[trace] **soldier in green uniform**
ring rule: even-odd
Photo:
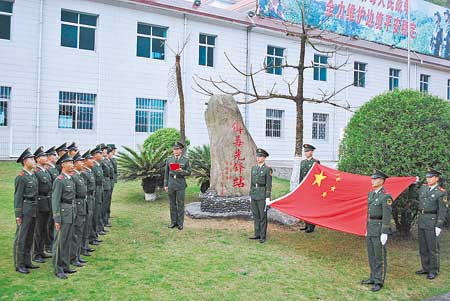
[[[191,175],[191,170],[189,161],[183,154],[184,146],[180,141],[173,144],[173,155],[166,160],[164,182],[164,190],[169,193],[170,209],[170,214],[171,222],[168,228],[173,228],[178,227],[179,231],[183,229],[184,217],[184,206],[185,190],[187,186],[185,177]],[[171,166],[176,167],[177,163],[180,168],[171,168]]]
[[[33,172],[34,164],[35,166],[34,156],[30,151],[30,149],[26,149],[17,160],[17,163],[22,163],[23,169],[15,179],[14,205],[17,228],[14,243],[13,252],[15,268],[17,272],[25,274],[29,273],[29,269],[39,268],[31,264],[31,250],[33,242],[33,237],[36,219],[37,205],[36,199],[38,192],[37,179]]]
[[[416,272],[417,275],[426,274],[428,279],[432,280],[436,278],[440,269],[440,254],[439,245],[440,235],[447,215],[448,207],[448,196],[446,190],[439,185],[441,173],[429,167],[426,177],[427,184],[424,184],[419,191],[419,206],[418,229],[419,246],[422,269]]]
[[[44,252],[44,247],[48,237],[48,223],[51,213],[51,193],[53,182],[50,173],[46,170],[45,165],[47,161],[47,154],[41,145],[34,154],[37,165],[34,173],[38,181],[38,186],[37,207],[38,207],[36,223],[34,235],[33,254],[33,261],[40,263],[46,263],[45,258],[49,258],[52,257]]]
[[[58,158],[60,158],[68,151],[67,147],[67,143],[65,142],[54,150],[57,152]],[[59,164],[55,163],[57,169],[60,174],[61,172],[61,166]]]
[[[373,285],[371,289],[374,292],[379,291],[383,285],[387,267],[384,265],[384,276],[383,273],[383,252],[385,252],[384,256],[386,256],[386,249],[385,245],[387,241],[390,230],[390,225],[392,213],[392,197],[385,192],[383,185],[388,176],[380,171],[375,171],[371,177],[373,191],[369,192],[368,197],[368,211],[367,232],[366,239],[370,269],[370,278],[362,281],[361,283]]]
[[[67,147],[67,151],[69,155],[69,156],[73,158],[78,152],[79,151],[77,146],[75,142],[73,142]]]
[[[55,146],[52,147],[46,151],[47,157],[46,168],[47,170],[51,176],[52,180],[52,185],[57,177],[58,177],[60,173],[56,167],[56,163],[58,158],[57,153],[55,149]],[[47,231],[47,236],[45,244],[45,251],[50,254],[52,253],[54,237],[54,222],[52,214],[50,214],[47,225],[48,230]],[[51,200],[50,202],[50,206],[51,206]],[[51,208],[50,207],[50,212],[51,212]]]
[[[101,235],[105,235],[107,231],[104,226],[106,225],[107,221],[107,211],[108,205],[111,201],[111,190],[112,186],[111,181],[111,177],[113,172],[113,168],[109,161],[108,156],[108,151],[110,150],[106,145],[102,143],[101,146],[103,153],[103,158],[100,164],[103,172],[103,199],[101,211],[101,216],[100,220],[101,226],[101,231],[98,233]]]
[[[300,170],[299,183],[301,183],[308,173],[312,167],[314,163],[316,163],[320,164],[320,161],[314,158],[313,155],[314,151],[316,148],[310,144],[304,144],[303,146],[306,159],[305,159],[301,161]],[[300,229],[301,231],[306,230],[305,233],[310,233],[314,232],[315,228],[315,226],[316,225],[305,222],[305,227]]]
[[[61,167],[62,171],[53,184],[52,199],[52,206],[53,216],[55,223],[56,236],[55,237],[53,257],[53,262],[54,272],[57,277],[61,279],[67,279],[67,273],[74,273],[77,271],[70,268],[70,250],[73,233],[74,210],[75,202],[75,184],[71,176],[74,168],[73,159],[66,153],[56,161]]]
[[[112,148],[108,145],[107,151],[107,155],[104,160],[104,161],[109,168],[109,175],[111,188],[109,192],[109,195],[103,211],[103,223],[105,227],[109,224],[110,212],[111,203],[112,199],[112,194],[114,186],[115,178],[114,170],[114,166],[111,160],[113,156],[113,152]],[[104,232],[108,232],[107,228]]]
[[[111,164],[113,168],[112,178],[111,183],[112,187],[111,192],[111,198],[112,200],[112,195],[114,191],[114,187],[117,182],[118,173],[117,166],[117,161],[115,157],[116,152],[117,148],[116,148],[115,144],[108,144],[108,145],[111,149],[111,153],[108,154],[109,159]],[[111,205],[111,201],[107,209],[107,214],[108,218],[107,222],[105,226],[110,227],[111,227],[110,218],[111,208],[110,210]]]
[[[272,169],[264,162],[269,155],[268,152],[260,148],[258,148],[256,152],[256,157],[257,165],[253,166],[251,170],[251,186],[250,191],[251,203],[251,207],[254,223],[254,236],[248,238],[251,239],[259,239],[260,244],[266,242],[267,222],[267,210],[266,204],[270,201],[272,186]]]
[[[86,209],[87,187],[86,183],[82,175],[83,166],[84,158],[77,152],[73,158],[74,162],[74,172],[72,175],[73,182],[75,183],[75,192],[76,190],[74,213],[73,232],[71,248],[71,264],[78,267],[82,267],[87,261],[81,258],[81,249],[83,237],[84,229],[86,222],[86,217],[87,213]]]
[[[86,224],[84,228],[83,236],[83,240],[81,254],[84,256],[92,256],[88,253],[95,251],[94,249],[89,246],[89,236],[93,228],[94,219],[95,191],[96,186],[95,177],[92,169],[94,162],[93,158],[89,150],[83,154],[84,162],[83,166],[83,170],[81,174],[84,179],[87,186],[87,196],[86,201],[87,209]]]
[[[102,150],[100,146],[98,146],[91,151],[91,156],[92,154],[94,160],[94,164],[92,168],[92,171],[95,177],[95,181],[96,185],[95,192],[94,217],[93,221],[94,221],[91,233],[89,236],[89,243],[92,245],[99,245],[101,241],[98,237],[98,233],[102,230],[101,219],[101,211],[103,199],[103,171],[100,163],[103,159]]]

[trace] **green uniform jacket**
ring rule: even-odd
[[[382,234],[389,234],[392,214],[392,203],[393,201],[391,195],[385,193],[384,188],[382,188],[377,192],[369,192],[368,197],[368,213],[367,232],[367,236],[379,236]]]
[[[82,215],[80,216],[86,215],[87,212],[86,209],[87,186],[81,172],[75,171],[72,177],[72,178],[75,184],[75,188],[76,194],[75,201],[76,215]]]
[[[185,177],[191,175],[191,170],[189,160],[185,157],[182,154],[179,159],[176,159],[175,156],[171,156],[166,160],[165,171],[164,182],[164,186],[174,190],[184,190],[187,186],[186,182]],[[184,170],[180,172],[175,171],[171,171],[169,165],[172,163],[180,163],[180,168]]]
[[[60,173],[56,167],[50,164],[47,164],[48,167],[47,170],[51,176],[52,180],[53,183],[57,177],[58,177]]]
[[[301,183],[308,173],[312,167],[314,163],[316,163],[320,164],[320,161],[314,158],[310,158],[312,159],[305,159],[301,161],[300,170],[299,183]]]
[[[100,166],[98,162],[95,162],[93,167],[92,168],[92,172],[94,173],[96,186],[102,186],[104,181],[103,178],[104,178],[103,171],[102,167]]]
[[[114,171],[113,173],[114,183],[117,183],[117,172],[118,174],[117,166],[117,162],[116,157],[115,159],[114,157],[110,159],[110,161],[113,167],[113,171]]]
[[[38,208],[40,211],[47,212],[51,210],[51,191],[53,184],[53,182],[50,174],[45,168],[38,166],[34,173],[38,181],[38,199],[37,197],[38,204]]]
[[[63,173],[57,177],[53,185],[52,198],[52,204],[53,216],[55,223],[73,223],[73,210],[75,199],[75,184],[73,180]]]
[[[260,168],[258,165],[252,167],[251,172],[251,184],[250,195],[252,200],[264,200],[271,197],[272,183],[272,169],[264,163]]]
[[[15,180],[14,206],[15,210],[15,217],[19,217],[21,218],[25,215],[32,215],[36,213],[35,211],[36,207],[31,204],[26,202],[24,204],[24,200],[36,201],[36,197],[38,193],[38,184],[37,179],[33,173],[30,174],[26,171],[21,171]]]
[[[112,186],[111,185],[111,177],[112,169],[110,164],[108,160],[107,159],[103,159],[100,164],[103,172],[103,189],[106,190],[111,190]]]
[[[418,225],[420,229],[433,230],[435,227],[442,228],[446,218],[448,210],[448,198],[447,193],[445,189],[437,186],[430,190],[428,185],[424,184],[419,190],[419,212]]]
[[[94,174],[92,170],[88,168],[84,168],[81,174],[82,178],[83,177],[87,187],[87,191],[89,195],[93,195],[94,193],[96,184],[95,183],[95,178]]]

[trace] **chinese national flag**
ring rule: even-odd
[[[287,214],[316,225],[340,231],[354,234],[364,236],[366,235],[368,200],[368,193],[372,190],[370,177],[343,172],[315,163],[302,183],[287,195],[273,201],[270,206],[279,210]],[[386,181],[384,186],[386,193],[390,194],[394,200],[410,185],[416,181],[416,177],[390,177]]]

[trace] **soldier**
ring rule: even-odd
[[[41,145],[34,154],[37,165],[34,173],[38,181],[38,188],[37,205],[38,209],[34,237],[33,261],[40,263],[46,263],[45,258],[50,258],[52,255],[47,255],[44,251],[46,241],[48,241],[48,230],[49,232],[48,224],[51,214],[51,193],[53,182],[50,173],[44,168],[47,161],[47,154]]]
[[[57,152],[58,158],[60,158],[66,153],[68,149],[67,148],[67,143],[65,142],[57,148],[54,150]],[[61,166],[59,166],[56,162],[56,167],[59,173],[61,173]]]
[[[99,245],[101,241],[98,238],[98,232],[100,232],[102,228],[101,223],[100,225],[102,203],[103,201],[103,171],[100,163],[103,159],[102,150],[100,146],[98,146],[91,151],[94,160],[94,164],[92,168],[92,172],[94,173],[96,186],[95,191],[94,217],[93,221],[94,221],[92,230],[89,236],[89,243],[92,245]]]
[[[301,183],[308,173],[312,167],[314,163],[316,163],[320,164],[320,161],[314,158],[313,155],[315,149],[317,149],[313,146],[309,144],[304,144],[303,146],[306,159],[305,159],[301,161],[299,183]],[[314,232],[315,228],[315,226],[316,225],[305,222],[305,227],[300,229],[301,231],[306,230],[305,233],[310,233]]]
[[[251,209],[254,221],[254,236],[248,238],[251,239],[259,239],[260,244],[266,242],[267,222],[267,210],[266,204],[270,201],[272,186],[272,169],[264,162],[269,155],[268,152],[260,148],[256,149],[256,157],[257,165],[253,166],[251,172],[251,187],[250,191],[251,203]]]
[[[74,213],[73,232],[71,248],[71,264],[77,267],[83,267],[83,263],[87,263],[87,261],[81,258],[81,249],[83,237],[84,229],[86,222],[86,217],[87,213],[86,209],[87,187],[86,183],[82,175],[83,165],[84,158],[77,152],[73,158],[74,162],[74,172],[72,176],[73,181],[75,184],[75,192],[76,190]]]
[[[57,277],[61,279],[67,279],[67,273],[74,273],[77,271],[70,268],[70,254],[71,242],[73,234],[74,211],[75,201],[75,184],[71,175],[74,169],[73,160],[66,152],[57,162],[61,167],[62,171],[53,184],[52,199],[52,208],[55,224],[56,234],[54,246],[53,260],[54,272]]]
[[[73,142],[67,147],[67,151],[69,155],[69,156],[73,158],[78,152],[79,151],[77,146],[75,142]]]
[[[111,183],[111,179],[113,171],[113,168],[109,161],[108,156],[109,149],[103,142],[100,146],[102,150],[103,158],[101,162],[101,166],[103,173],[103,199],[101,211],[101,217],[100,219],[101,229],[99,232],[100,235],[105,235],[107,231],[104,227],[107,222],[107,211],[108,205],[111,201],[111,190],[112,186]]]
[[[448,9],[444,12],[444,16],[446,16],[445,20],[446,24],[443,29],[443,41],[441,46],[440,55],[443,58],[450,58],[450,10]]]
[[[446,218],[448,207],[448,198],[446,190],[438,185],[441,175],[439,171],[429,168],[426,177],[427,184],[424,184],[419,191],[419,206],[418,229],[419,247],[422,267],[423,268],[415,273],[419,275],[426,274],[429,280],[435,279],[439,273],[440,265],[440,260],[439,256],[440,252],[439,246],[440,234]]]
[[[30,151],[30,149],[26,149],[17,160],[17,163],[22,163],[23,169],[15,179],[15,184],[14,203],[16,222],[17,228],[14,243],[13,251],[15,268],[17,272],[25,274],[30,273],[29,269],[35,269],[40,267],[32,265],[31,258],[31,250],[36,219],[37,204],[36,199],[38,193],[37,180],[32,171],[35,165],[34,156]]]
[[[173,155],[166,160],[164,182],[164,190],[169,193],[171,223],[168,228],[173,228],[178,227],[179,231],[183,229],[184,217],[184,208],[185,190],[187,186],[185,177],[191,175],[191,170],[189,161],[183,154],[184,146],[180,141],[173,144]]]
[[[383,287],[387,269],[386,262],[386,243],[388,238],[388,234],[390,230],[390,225],[392,213],[392,197],[384,191],[383,185],[388,176],[382,172],[377,170],[371,175],[373,191],[368,193],[368,211],[367,232],[366,239],[370,269],[370,278],[362,281],[361,283],[373,285],[370,291],[377,292]],[[383,251],[385,260],[383,270]],[[384,270],[384,275],[381,271]]]
[[[113,166],[113,178],[111,182],[112,186],[111,193],[111,200],[114,189],[115,183],[117,183],[118,172],[117,167],[117,161],[115,157],[117,148],[116,148],[115,144],[109,144],[108,146],[112,149],[111,153],[109,156],[110,161],[112,166]],[[111,227],[110,218],[110,211],[111,213],[110,207],[111,203],[110,203],[107,210],[108,218],[106,226],[109,227]]]
[[[47,157],[46,168],[47,170],[51,176],[52,180],[52,185],[57,177],[58,177],[60,173],[56,167],[56,163],[58,158],[55,148],[55,146],[52,147],[46,151]],[[48,230],[47,231],[47,236],[45,244],[45,250],[48,254],[52,253],[54,237],[54,222],[52,214],[50,214],[47,225]],[[50,206],[51,206],[51,200],[50,202]],[[51,212],[51,208],[50,207],[50,212]]]
[[[435,28],[432,35],[429,47],[429,51],[432,55],[437,56],[439,56],[440,50],[443,40],[443,29],[441,26],[441,16],[440,14],[437,10],[434,14],[434,18]]]
[[[94,161],[89,149],[83,155],[84,160],[83,169],[81,175],[84,179],[87,186],[87,197],[86,201],[87,209],[86,224],[84,228],[83,236],[83,240],[81,254],[84,256],[92,256],[88,253],[95,251],[94,249],[89,246],[89,236],[93,228],[94,219],[95,191],[96,185],[94,173],[91,169],[94,165]]]

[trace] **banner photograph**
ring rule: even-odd
[[[421,0],[410,1],[405,0],[282,0],[258,0],[258,12],[260,16],[269,17],[295,23],[301,23],[301,7],[305,6],[306,24],[318,28],[339,34],[401,48],[408,49],[408,30],[410,35],[411,50],[420,53],[450,59],[450,9]],[[408,23],[408,9],[410,14]]]

